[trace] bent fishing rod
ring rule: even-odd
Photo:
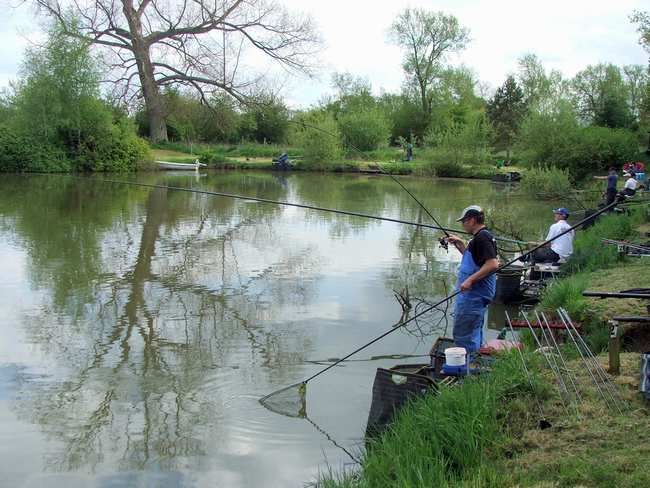
[[[248,201],[300,208],[337,214],[390,222],[436,230],[440,230],[446,233],[451,232],[458,234],[470,235],[467,231],[423,223],[375,215],[316,206],[250,196],[205,190],[193,188],[153,184],[131,181],[100,178],[95,179],[88,177],[65,175],[70,178],[84,179],[109,183],[136,186],[158,189],[162,189],[217,196]],[[518,244],[526,244],[527,242],[500,236],[495,236],[496,240]]]
[[[359,347],[334,363],[321,370],[299,383],[283,388],[278,391],[283,391],[296,386],[303,385],[319,376],[359,352],[420,317],[460,294],[461,290],[456,291],[408,319],[399,323],[367,343]],[[580,221],[554,237],[534,247],[525,253],[507,262],[488,274],[486,278],[509,266],[522,258],[530,255],[537,250],[548,245],[555,240],[564,235],[575,230],[591,219],[607,211],[615,205],[615,202],[604,207],[588,217]],[[277,391],[262,398],[261,402],[277,393]]]
[[[469,233],[463,230],[448,228],[424,223],[420,223],[393,218],[342,210],[297,203],[236,194],[191,188],[165,185],[161,185],[131,181],[100,178],[93,181],[117,184],[136,186],[158,189],[162,189],[217,196],[248,201],[300,208],[357,217],[390,222],[437,230],[447,231],[468,235]],[[83,177],[69,176],[69,177],[81,179],[94,179],[87,177]],[[510,239],[504,238],[498,238],[501,240],[510,241]]]

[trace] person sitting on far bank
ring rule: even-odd
[[[634,172],[628,172],[623,175],[627,178],[623,190],[619,194],[619,199],[623,200],[627,197],[633,196],[636,192],[638,187],[638,183],[636,179],[636,176]]]
[[[455,235],[450,235],[445,239],[454,245],[462,255],[462,259],[458,272],[458,279],[456,287],[460,292],[455,299],[453,334],[454,342],[460,347],[464,347],[468,353],[475,352],[479,350],[483,341],[483,330],[487,306],[494,299],[496,288],[496,277],[494,273],[498,268],[496,241],[485,225],[485,218],[484,213],[480,206],[473,205],[464,209],[462,215],[457,221],[462,222],[463,229],[473,236],[467,244],[459,237]]]
[[[554,240],[542,247],[534,251],[531,257],[532,263],[557,263],[560,259],[565,260],[569,258],[573,251],[573,241],[575,234],[573,230],[564,234],[556,239],[553,239],[572,227],[567,222],[569,215],[568,209],[562,207],[553,210],[555,223],[550,226],[548,234],[545,241]]]

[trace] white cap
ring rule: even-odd
[[[465,218],[469,217],[476,216],[483,213],[483,209],[480,206],[476,205],[472,205],[467,207],[463,210],[463,211],[460,218],[459,218],[455,221],[459,222],[463,221]]]

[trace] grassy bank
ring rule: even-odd
[[[493,166],[485,164],[470,165],[470,164],[457,165],[419,159],[408,162],[399,161],[400,150],[371,151],[363,155],[356,153],[341,161],[312,162],[302,159],[299,151],[276,145],[246,144],[233,146],[225,145],[217,145],[169,143],[155,145],[153,151],[154,159],[176,162],[192,162],[197,158],[203,163],[214,169],[231,169],[244,170],[251,169],[268,170],[273,169],[272,159],[288,149],[291,158],[297,158],[294,170],[299,171],[342,172],[369,172],[380,171],[392,174],[424,176],[453,177],[488,179],[501,172],[506,172],[506,169],[499,170]]]
[[[517,353],[500,356],[491,374],[419,399],[403,410],[389,430],[369,448],[357,470],[347,472],[329,469],[315,485],[324,488],[409,487],[558,487],[589,486],[625,487],[648,486],[650,475],[646,465],[650,447],[647,441],[648,410],[636,392],[638,381],[638,355],[629,353],[622,356],[622,374],[614,379],[616,386],[629,409],[621,416],[607,410],[588,374],[577,360],[569,361],[568,366],[575,374],[584,402],[580,409],[580,417],[565,414],[550,373],[543,367],[540,356],[526,351],[526,360],[532,375],[532,387],[524,374]],[[541,409],[544,418],[551,422],[551,429],[537,429]]]
[[[372,442],[363,459],[361,468],[358,472],[338,473],[333,470],[325,475],[317,484],[322,487],[392,487],[497,486],[504,480],[503,475],[496,469],[495,460],[505,457],[504,447],[513,430],[521,428],[522,422],[511,423],[504,414],[504,407],[523,420],[527,415],[520,410],[534,394],[543,394],[540,382],[529,383],[523,373],[516,355],[506,354],[497,363],[492,374],[469,379],[461,386],[443,388],[439,394],[422,397],[403,410],[382,437]]]

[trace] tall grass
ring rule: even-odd
[[[560,279],[554,280],[544,291],[540,305],[543,309],[554,313],[558,308],[565,308],[571,317],[577,320],[583,320],[588,309],[588,303],[582,295],[582,292],[586,290],[588,284],[587,277],[583,274],[579,274]]]
[[[540,198],[549,199],[564,196],[571,190],[571,185],[568,171],[552,167],[548,168],[540,167],[528,169],[522,178],[521,187],[522,191]]]
[[[362,471],[356,474],[340,475],[330,472],[325,474],[318,485],[324,487],[402,487],[493,486],[503,485],[507,475],[497,472],[492,460],[502,454],[500,447],[513,424],[511,416],[505,415],[508,407],[517,405],[532,394],[544,394],[538,382],[530,384],[522,369],[518,353],[512,352],[500,355],[490,375],[467,378],[461,386],[442,389],[438,395],[428,395],[415,401],[401,411],[392,425],[379,439],[371,442],[362,464]]]
[[[633,234],[634,228],[640,221],[640,216],[638,212],[631,215],[608,214],[602,217],[591,227],[586,230],[578,232],[574,241],[574,251],[567,263],[565,269],[570,273],[581,271],[591,271],[606,268],[616,263],[621,259],[615,246],[603,244],[602,239],[624,240]]]

